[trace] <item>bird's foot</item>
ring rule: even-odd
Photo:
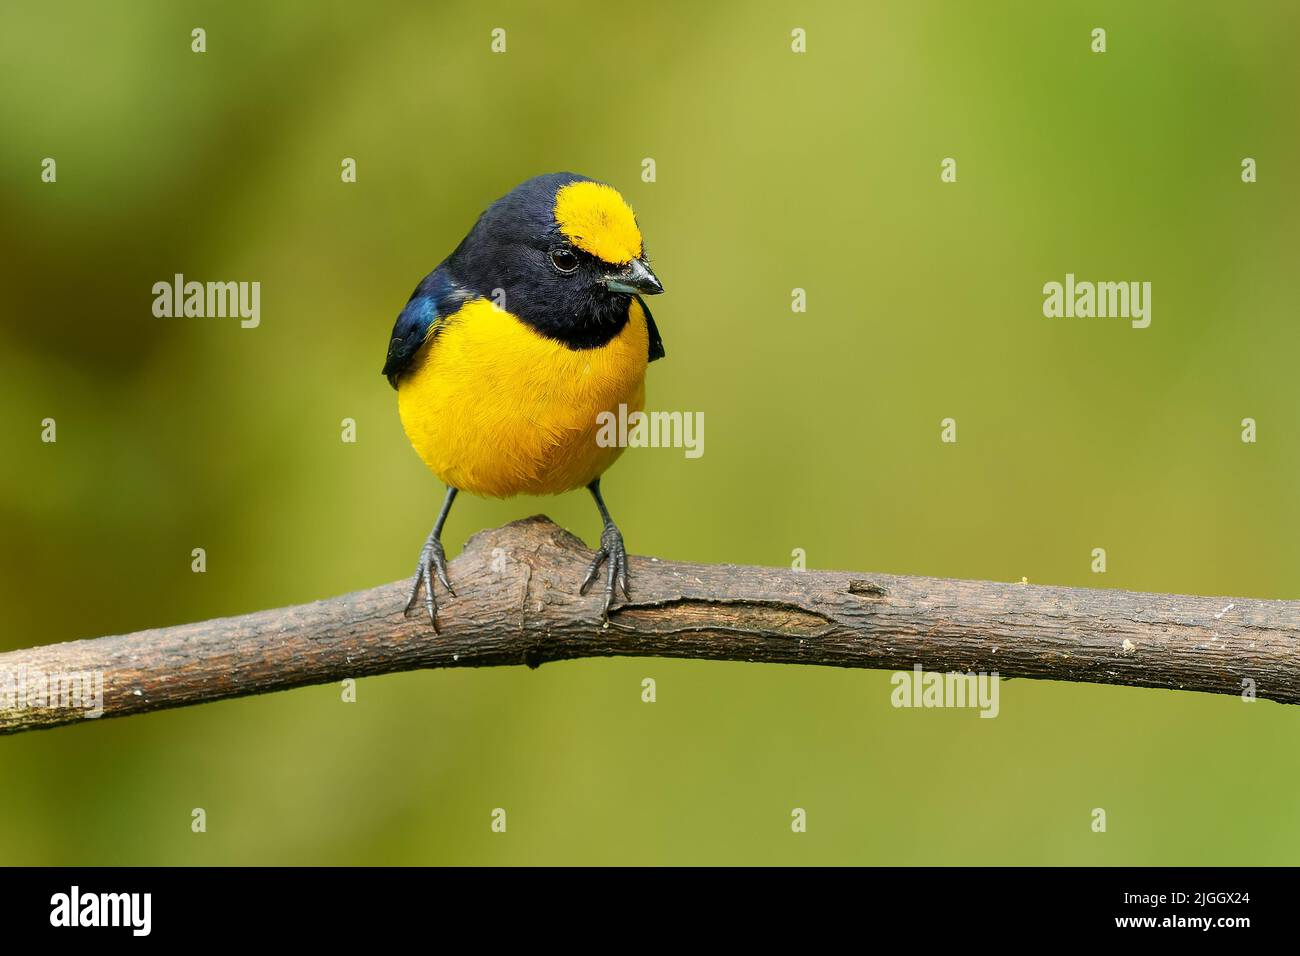
[[[448,578],[444,550],[438,537],[431,536],[422,549],[404,614],[408,616],[417,603],[422,585],[425,593],[424,603],[435,633],[440,633],[436,615],[438,606],[433,584],[433,574],[454,598],[455,593]]]
[[[601,537],[601,544],[590,565],[585,579],[580,588],[580,594],[585,594],[596,578],[602,563],[607,563],[607,567],[602,614],[602,621],[608,623],[609,610],[615,595],[616,583],[622,590],[625,598],[631,599],[628,581],[628,558],[621,532],[612,522],[606,522]]]

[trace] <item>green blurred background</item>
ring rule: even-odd
[[[815,567],[1257,597],[1300,598],[1296,345],[1300,13],[1295,4],[1133,3],[332,4],[8,2],[0,10],[0,364],[4,465],[0,472],[0,650],[303,602],[408,576],[442,493],[405,440],[381,365],[392,321],[417,281],[453,248],[485,205],[525,177],[564,168],[614,183],[635,208],[667,293],[653,303],[669,356],[648,374],[651,407],[705,412],[705,457],[658,449],[631,450],[604,482],[632,550],[677,559],[787,565],[798,547]],[[596,660],[523,668],[410,673],[361,681],[355,705],[335,685],[0,740],[0,863],[150,864],[703,863],[1283,864],[1300,857],[1300,708],[1184,693],[1015,680],[1002,688],[1001,715],[891,709],[886,672],[651,660]],[[154,319],[151,285],[174,275],[262,282],[262,326],[243,331],[233,319]],[[1041,286],[1065,276],[1153,282],[1153,324],[1043,318]],[[600,529],[587,495],[544,500],[459,501],[444,537],[453,552],[474,531],[542,510],[591,541]],[[1090,573],[1091,548],[1107,548],[1109,573]],[[957,419],[959,443],[940,444],[939,421]],[[957,158],[958,183],[940,184],[939,161]],[[208,573],[190,573],[191,548],[207,548]],[[492,808],[508,809],[508,833],[489,832]],[[1259,161],[1258,184],[1239,181],[1244,156]],[[1089,52],[1094,26],[1108,29],[1108,53]],[[358,183],[340,183],[341,158],[357,159]],[[1258,444],[1239,441],[1245,416],[1259,421]],[[507,29],[507,54],[489,52],[492,28]],[[808,312],[791,314],[791,288],[807,289]],[[206,808],[208,832],[190,833],[191,808]],[[790,833],[794,806],[808,810],[808,833]],[[39,441],[44,417],[58,420],[58,444]],[[191,53],[191,28],[206,28],[208,53]],[[1107,809],[1108,833],[1090,831],[1091,808]],[[45,156],[57,158],[58,183],[39,181]],[[358,421],[357,444],[339,440],[343,417]],[[658,703],[639,700],[645,676],[658,680]],[[807,30],[807,54],[790,52],[792,28]],[[656,159],[657,182],[640,180],[644,157]]]

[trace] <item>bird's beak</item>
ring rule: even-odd
[[[664,291],[663,286],[645,261],[635,257],[627,264],[604,276],[604,284],[611,291],[635,294],[640,293],[650,295],[658,294]]]

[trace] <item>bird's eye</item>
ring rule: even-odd
[[[579,262],[577,257],[570,249],[561,247],[555,249],[550,252],[550,259],[554,267],[562,273],[571,273],[577,269]]]

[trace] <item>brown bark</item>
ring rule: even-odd
[[[51,727],[85,719],[80,709],[6,706],[4,674],[103,671],[104,716],[120,716],[357,677],[423,668],[525,664],[598,656],[648,656],[856,667],[997,672],[1001,675],[1241,694],[1248,678],[1259,697],[1290,703],[1300,702],[1300,602],[1170,595],[1005,583],[682,563],[635,557],[631,560],[632,601],[615,605],[607,627],[600,625],[598,587],[583,598],[577,591],[591,553],[581,541],[540,516],[475,535],[449,569],[457,598],[440,591],[439,635],[422,612],[403,617],[406,581],[304,605],[0,654],[0,734]]]

